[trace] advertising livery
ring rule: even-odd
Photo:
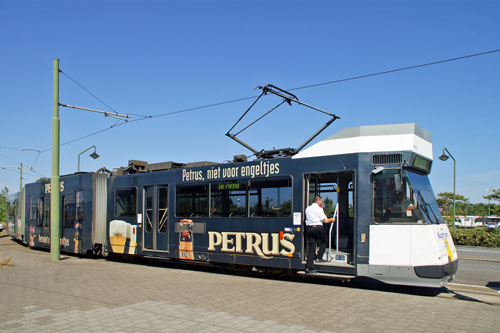
[[[447,226],[442,217],[428,178],[433,162],[431,134],[414,123],[347,128],[292,155],[270,158],[259,151],[253,162],[240,157],[229,163],[200,162],[187,164],[168,162],[152,164],[130,160],[129,166],[110,173],[79,173],[61,177],[61,251],[69,253],[92,253],[103,255],[143,256],[210,264],[277,273],[299,273],[304,272],[307,248],[304,224],[305,210],[317,195],[323,196],[324,210],[328,217],[336,215],[336,223],[327,227],[328,246],[322,261],[314,263],[319,275],[347,279],[359,276],[366,276],[389,283],[439,287],[453,279],[458,267],[457,253]],[[8,198],[8,227],[10,235],[35,248],[50,248],[50,181],[43,179],[35,183],[27,184],[21,193]]]

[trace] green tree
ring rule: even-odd
[[[492,189],[492,190],[489,195],[487,195],[483,196],[484,199],[498,201],[500,204],[500,189]]]
[[[323,206],[325,214],[329,217],[333,214],[335,209],[333,204],[333,200],[330,198],[326,197],[323,201]]]
[[[9,188],[5,187],[1,190],[0,195],[0,222],[4,222],[6,221],[7,201],[8,189]]]
[[[453,193],[451,192],[442,192],[437,194],[437,198],[436,199],[439,206],[443,206],[445,207],[452,206],[453,202]],[[469,201],[469,199],[464,196],[459,194],[455,194],[455,201],[458,202],[464,202],[464,203]]]
[[[453,192],[442,192],[437,194],[436,199],[439,207],[446,207],[442,215],[451,215],[453,206]],[[456,215],[471,215],[468,211],[470,207],[469,198],[459,194],[455,194]]]

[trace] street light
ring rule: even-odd
[[[94,152],[88,155],[92,158],[95,159],[96,159],[100,157],[100,155],[96,153],[96,146],[94,145],[86,149],[78,154],[78,172],[80,172],[80,158],[82,154],[88,151],[93,148],[94,150]]]
[[[456,161],[452,154],[446,149],[448,148],[443,148],[443,150],[442,155],[438,158],[442,161],[447,161],[449,157],[451,157],[453,161],[453,222],[452,229],[454,233],[455,231],[455,211],[456,207],[455,203],[456,189]]]

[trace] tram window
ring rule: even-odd
[[[11,222],[15,222],[16,218],[16,202],[12,202],[14,203],[9,203],[9,221]]]
[[[48,228],[50,223],[50,197],[46,197],[48,198],[43,198],[45,199],[44,210],[44,220],[43,225],[44,223],[44,228]]]
[[[145,189],[145,231],[149,233],[152,232],[153,226],[153,206],[154,190],[154,186],[150,186]]]
[[[74,227],[75,218],[76,216],[76,212],[75,197],[72,195],[65,195],[62,197],[63,209],[63,214],[62,218],[63,228],[70,228]]]
[[[79,222],[83,222],[84,220],[84,210],[85,206],[84,195],[84,191],[82,190],[80,190],[75,193],[76,199],[76,220]]]
[[[223,183],[217,183],[211,184],[210,199],[210,217],[247,217],[247,182],[225,182]]]
[[[166,187],[160,187],[158,191],[158,232],[166,232],[167,230],[168,214],[168,188]]]
[[[291,215],[292,201],[292,195],[291,178],[280,178],[282,179],[264,180],[265,181],[256,180],[250,182],[250,211],[251,217],[288,217]]]
[[[135,217],[137,210],[137,189],[134,187],[130,187],[126,188],[116,189],[115,206],[115,217]]]
[[[32,220],[36,220],[37,218],[38,207],[37,206],[37,198],[31,198],[30,201],[30,219]]]
[[[7,221],[10,222],[12,221],[12,214],[11,209],[11,205],[8,201],[7,206],[7,211],[6,209],[7,215]]]
[[[349,218],[353,218],[354,216],[354,191],[353,184],[351,181],[348,185],[348,214]]]
[[[176,187],[176,216],[183,217],[204,217],[208,216],[208,185],[182,185]]]
[[[414,197],[412,188],[410,186],[407,176],[401,177],[402,186],[399,192],[398,188],[395,184],[396,178],[393,176],[400,171],[388,170],[375,174],[373,178],[374,188],[374,218],[376,222],[416,223],[421,217],[418,209],[414,209],[417,205],[416,200]]]
[[[319,180],[311,179],[309,183],[309,206],[314,202],[314,198],[317,194],[323,198],[323,207],[324,211],[327,216],[331,216],[334,214],[336,205],[338,201],[337,183],[332,181],[328,179],[328,180],[322,182]],[[337,175],[334,175],[335,179],[337,178]]]
[[[37,201],[37,220],[36,224],[38,227],[42,227],[43,226],[44,212],[44,198],[38,198]]]

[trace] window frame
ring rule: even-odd
[[[193,218],[216,219],[289,219],[293,218],[294,206],[294,179],[293,175],[288,174],[286,175],[279,175],[270,177],[240,178],[224,180],[204,182],[180,183],[175,184],[174,191],[174,206],[175,210],[174,215],[177,218],[189,218],[189,216],[182,216],[177,214],[177,186],[186,186],[205,185],[208,189],[208,194],[207,198],[208,202],[208,209],[207,216],[197,217],[190,217]],[[250,211],[251,210],[250,203],[250,199],[251,181],[267,181],[278,180],[280,179],[286,179],[290,181],[291,200],[290,215],[288,216],[251,216]],[[210,216],[211,202],[211,186],[217,184],[224,182],[225,181],[246,183],[246,216],[227,217],[219,216]]]
[[[75,191],[75,223],[83,223],[83,222],[85,219],[85,190],[81,189]],[[81,205],[82,203],[82,208],[80,208],[82,212],[82,217],[83,218],[79,219],[79,208],[78,193],[81,193],[82,195],[82,200]]]
[[[115,188],[114,193],[114,217],[117,218],[136,218],[139,210],[138,207],[139,196],[138,195],[139,191],[137,186],[121,186],[123,187],[119,187]],[[136,202],[135,203],[135,214],[133,215],[118,215],[117,212],[118,205],[117,204],[117,199],[118,193],[120,190],[124,190],[127,189],[134,189],[135,191]]]
[[[170,187],[167,183],[166,185],[158,185],[156,186],[157,204],[156,210],[158,215],[157,222],[156,232],[159,234],[164,234],[168,233],[169,229],[168,230],[169,222],[170,198]],[[166,209],[166,213],[165,230],[161,232],[160,225],[161,220],[160,211],[160,192],[162,189],[166,190],[166,201],[167,205]]]
[[[243,218],[249,218],[250,214],[249,215],[250,210],[249,199],[249,191],[250,181],[247,179],[231,179],[229,180],[222,180],[218,182],[212,182],[208,183],[209,185],[209,206],[208,204],[209,212],[209,218],[228,218],[232,219]],[[235,183],[244,184],[246,188],[245,189],[245,216],[212,216],[211,210],[212,206],[211,207],[212,191],[212,186],[218,185],[226,183]],[[230,206],[228,208],[230,211]]]
[[[37,208],[38,202],[37,197],[31,197],[30,200],[30,210],[29,219],[33,221],[35,221],[35,226],[36,224],[37,218],[37,214],[38,206]]]
[[[61,207],[62,211],[61,218],[61,224],[62,228],[73,228],[75,227],[76,219],[76,192],[75,192],[68,194],[64,194],[61,198]],[[69,215],[73,215],[72,222],[70,225],[65,224],[66,220],[66,209],[65,209],[67,198],[69,195],[73,195],[73,200],[72,204],[75,206],[73,214]]]
[[[51,207],[50,196],[45,196],[44,199],[45,204],[44,205],[44,212],[43,227],[44,229],[48,229],[50,225],[51,211]]]
[[[375,224],[386,225],[427,225],[425,218],[422,219],[423,223],[418,223],[418,216],[415,215],[416,221],[384,221],[380,220],[380,218],[375,216],[376,210],[376,186],[375,177],[373,177],[377,175],[372,174],[371,178],[372,206],[371,219]],[[396,173],[401,171],[401,168],[386,168],[381,172],[387,171]],[[406,175],[407,180],[405,186],[411,187],[411,191],[410,194],[413,195],[414,191],[408,176]],[[418,211],[419,208],[415,202],[415,210]],[[397,219],[403,219],[404,216],[400,217],[395,218]],[[417,215],[417,211],[412,213]]]
[[[43,222],[44,224],[45,201],[43,196],[37,198],[37,206],[36,227],[42,227],[42,229],[44,225]]]
[[[174,209],[175,207],[174,216],[177,218],[210,218],[210,183],[208,182],[195,182],[193,183],[178,183],[175,185],[174,194]],[[178,214],[177,199],[178,199],[177,194],[177,190],[179,186],[183,187],[184,186],[186,187],[205,186],[207,190],[206,192],[207,208],[206,215],[204,216],[190,216],[180,215]]]
[[[293,214],[294,210],[293,208],[294,198],[294,177],[291,175],[280,175],[271,177],[263,178],[257,178],[249,179],[249,184],[247,192],[248,199],[248,218],[253,219],[287,219],[293,218]],[[291,200],[290,215],[288,216],[251,216],[250,212],[251,210],[250,203],[250,199],[251,181],[254,180],[260,181],[271,180],[275,180],[280,178],[283,179],[288,178],[290,181],[291,196],[290,199]]]

